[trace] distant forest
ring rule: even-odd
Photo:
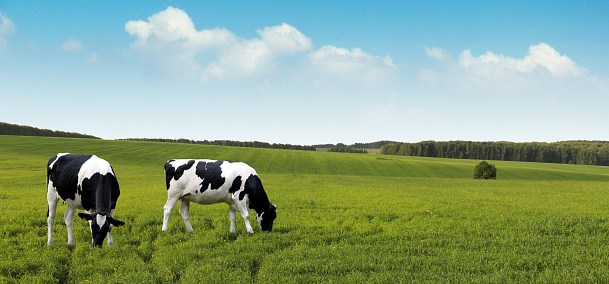
[[[550,143],[532,142],[523,143],[507,142],[490,142],[450,141],[446,142],[426,141],[415,143],[403,143],[392,141],[380,141],[368,143],[358,143],[347,145],[341,143],[335,144],[323,144],[310,146],[270,143],[256,141],[250,142],[231,141],[231,140],[198,141],[183,139],[127,138],[122,140],[162,142],[245,147],[316,151],[316,148],[323,148],[333,152],[366,153],[366,149],[381,149],[379,154],[447,158],[512,161],[554,163],[609,166],[609,141],[566,141]],[[71,132],[57,131],[0,122],[0,135],[40,136],[55,137],[88,138],[101,139],[95,136]]]
[[[82,138],[88,138],[101,139],[95,136],[77,133],[71,132],[56,131],[47,129],[43,129],[27,126],[5,123],[0,121],[0,135],[8,135],[31,136],[36,136],[59,137]]]
[[[609,166],[609,141],[567,141],[550,143],[530,142],[526,143],[504,142],[487,142],[453,141],[444,142],[428,141],[424,141],[416,143],[397,143],[382,146],[380,153],[387,155],[397,155],[465,159],[494,160],[572,164]]]
[[[306,146],[286,144],[269,143],[256,141],[250,142],[245,142],[226,140],[219,140],[207,141],[209,140],[198,141],[181,138],[181,139],[148,138],[147,138],[128,138],[124,139],[119,140],[139,141],[160,142],[178,143],[195,144],[207,145],[228,146],[242,147],[265,148],[278,149],[299,150],[316,151],[316,148],[313,146]]]
[[[376,141],[378,142],[364,143],[355,143],[351,145],[347,145],[342,143],[334,144],[324,144],[314,145],[315,148],[325,149],[329,152],[357,153],[367,153],[367,149],[380,149],[382,146],[390,144],[399,143],[394,141]]]

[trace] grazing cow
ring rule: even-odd
[[[113,215],[117,199],[120,195],[119,186],[111,165],[104,160],[94,155],[75,155],[67,153],[61,153],[49,160],[47,169],[48,233],[48,245],[53,245],[52,228],[56,212],[57,204],[60,198],[67,206],[64,218],[68,233],[68,245],[75,245],[72,230],[73,219],[77,209],[84,209],[86,213],[79,213],[78,216],[84,220],[89,222],[92,235],[92,247],[101,248],[106,235],[108,236],[108,246],[113,247],[114,245],[110,231],[111,225],[119,227],[125,224],[124,222],[114,219]]]
[[[244,220],[248,233],[254,233],[248,218],[250,209],[255,210],[258,224],[263,231],[271,231],[273,222],[276,217],[276,206],[270,203],[259,178],[255,170],[242,162],[184,159],[186,160],[171,160],[166,163],[164,169],[168,194],[168,198],[164,208],[164,215],[162,231],[166,231],[168,227],[168,221],[173,208],[180,199],[180,207],[179,211],[189,232],[193,232],[189,217],[190,201],[201,204],[211,204],[223,202],[229,204],[230,232],[235,233],[235,224],[236,212],[239,211]]]

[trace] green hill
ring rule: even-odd
[[[132,167],[145,171],[162,172],[163,165],[167,160],[175,158],[200,158],[230,160],[246,162],[256,169],[259,174],[295,174],[318,175],[373,176],[431,178],[471,178],[478,160],[468,160],[399,156],[366,155],[322,152],[250,148],[151,142],[78,139],[47,137],[0,136],[0,160],[31,160],[32,165],[41,166],[51,157],[58,153],[65,152],[77,154],[95,154],[109,161],[115,168]],[[493,161],[498,170],[498,179],[543,180],[590,180],[609,181],[608,167],[497,161]]]

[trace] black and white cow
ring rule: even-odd
[[[68,245],[75,244],[72,232],[73,219],[77,209],[84,209],[86,213],[79,213],[78,216],[84,220],[89,222],[92,235],[92,246],[101,248],[106,235],[108,236],[108,246],[113,247],[114,245],[110,231],[111,225],[119,227],[125,224],[124,222],[114,219],[113,215],[117,199],[120,194],[119,186],[111,165],[106,161],[94,155],[77,155],[66,153],[61,153],[49,160],[47,169],[48,233],[48,245],[53,245],[52,228],[56,212],[57,203],[61,199],[67,206],[64,218],[68,233]]]
[[[168,194],[168,198],[164,208],[164,215],[162,231],[166,231],[168,227],[168,221],[173,208],[180,199],[180,207],[179,211],[189,232],[193,232],[189,217],[189,207],[191,201],[200,204],[211,204],[224,202],[229,205],[230,227],[230,232],[235,233],[235,224],[236,212],[239,211],[244,220],[248,233],[254,233],[248,218],[250,209],[255,210],[258,224],[263,231],[271,231],[273,222],[276,217],[276,206],[270,203],[259,178],[255,170],[246,164],[241,162],[206,160],[182,159],[184,160],[171,160],[166,163],[164,169]]]

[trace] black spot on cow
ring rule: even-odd
[[[222,172],[221,166],[224,161],[220,161],[208,162],[201,161],[197,163],[195,172],[198,177],[202,179],[200,192],[202,193],[209,188],[213,190],[219,189],[225,182],[225,178],[221,176]]]
[[[177,169],[172,166],[171,163],[172,162],[176,160],[170,160],[165,164],[165,168],[166,186],[169,190],[170,182],[173,179],[177,180],[183,175],[184,171],[188,170],[189,169],[194,165],[195,161],[196,160],[189,160],[188,163],[182,165],[177,167]]]
[[[54,187],[56,188],[59,195],[63,200],[70,199],[74,200],[77,192],[81,193],[78,187],[78,174],[83,164],[93,156],[91,155],[64,155],[58,157],[56,156],[50,159],[47,166],[47,183],[52,182]]]
[[[237,176],[233,181],[233,182],[230,189],[229,188],[229,193],[231,193],[231,194],[238,191],[240,189],[242,182],[241,176]]]

